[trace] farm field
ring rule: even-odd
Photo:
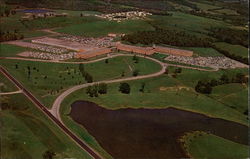
[[[44,154],[48,151],[56,154],[55,155],[54,158],[64,158],[69,156],[73,157],[82,158],[90,158],[87,153],[83,151],[73,142],[64,134],[63,134],[59,128],[54,126],[54,124],[31,103],[25,96],[21,94],[13,95],[1,96],[1,110],[1,123],[2,123],[1,127],[2,131],[1,136],[1,157],[8,159],[12,159],[17,157],[29,159],[33,158],[42,159]],[[22,100],[22,103],[17,102]]]
[[[185,135],[182,139],[186,146],[186,151],[191,155],[189,156],[195,159],[204,158],[204,157],[209,159],[220,158],[232,158],[239,159],[247,157],[249,152],[249,146],[244,145],[233,142],[220,137],[202,132],[192,132],[194,133],[189,133]]]
[[[66,66],[63,64],[26,61],[11,60],[11,64],[9,60],[2,60],[2,65],[6,67],[9,71],[37,96],[48,107],[50,107],[52,102],[60,93],[71,86],[85,83],[84,77],[82,75],[79,70],[79,64],[67,64]],[[156,63],[146,59],[138,57],[140,62],[134,63],[132,56],[126,57],[120,56],[122,57],[116,57],[108,60],[108,63],[105,63],[105,60],[94,63],[86,64],[84,66],[86,72],[90,73],[93,78],[93,81],[98,81],[111,79],[122,78],[122,73],[124,77],[128,77],[133,75],[133,71],[139,70],[139,75],[150,74],[156,72],[160,70],[160,66]],[[28,74],[28,67],[30,67],[30,77]],[[111,70],[113,71],[106,71]]]

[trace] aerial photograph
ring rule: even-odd
[[[0,159],[250,159],[249,151],[250,147],[248,95],[249,87],[249,57],[248,53],[249,37],[249,0],[243,0],[0,0]]]

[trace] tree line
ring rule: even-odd
[[[205,38],[201,38],[194,35],[189,34],[183,31],[180,31],[172,29],[165,29],[157,27],[154,28],[157,28],[153,31],[140,31],[130,34],[128,34],[123,37],[122,38],[123,41],[125,41],[129,42],[133,44],[138,44],[138,43],[147,45],[152,44],[163,44],[175,46],[186,47],[210,47],[211,45],[211,39]]]
[[[79,70],[84,78],[86,79],[84,80],[88,83],[92,83],[93,82],[93,78],[92,75],[85,71],[84,65],[83,64],[79,64]]]
[[[246,84],[248,83],[248,77],[242,73],[238,73],[231,78],[230,78],[225,74],[222,75],[219,79],[205,80],[199,80],[195,87],[196,92],[204,94],[211,94],[212,92],[213,87],[225,84],[233,83],[237,83]]]
[[[215,46],[217,45],[212,45],[212,49],[213,48],[227,57],[228,57],[235,60],[245,64],[249,65],[249,59],[246,57],[241,57],[243,56],[233,54],[229,52],[218,47]]]
[[[0,31],[0,42],[10,41],[15,40],[19,40],[24,38],[24,35],[20,34],[17,30],[12,31],[14,32],[6,31],[7,32]]]
[[[209,29],[209,31],[212,33],[209,33],[209,36],[213,36],[214,37],[220,41],[226,42],[235,45],[241,45],[247,47],[248,47],[248,31],[244,30],[233,29],[229,28],[223,28],[214,27]]]

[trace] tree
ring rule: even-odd
[[[129,94],[130,92],[130,85],[127,83],[120,83],[119,90],[121,92],[125,94]]]
[[[145,83],[144,82],[141,84],[141,88],[139,90],[140,92],[144,92],[145,87]]]
[[[135,55],[134,54],[133,59],[134,63],[138,63],[139,62],[139,58]]]
[[[85,71],[84,66],[82,63],[80,64],[79,65],[79,70],[83,75]]]
[[[235,82],[240,83],[247,83],[248,79],[245,75],[241,73],[237,73],[235,78]]]
[[[170,73],[169,72],[168,68],[166,68],[164,73],[166,74]]]
[[[222,83],[222,84],[226,84],[229,83],[229,79],[227,75],[223,74],[220,79]]]
[[[139,70],[134,70],[133,72],[133,76],[138,76],[139,72]]]
[[[106,94],[107,92],[107,84],[105,83],[100,83],[98,86],[98,93],[102,94]]]
[[[213,79],[212,79],[210,83],[211,86],[213,87],[219,85],[219,82],[217,80]]]
[[[125,72],[123,71],[121,75],[121,77],[124,77],[125,76]]]
[[[92,83],[93,82],[93,78],[89,73],[85,73],[85,79],[87,83]]]
[[[177,73],[181,73],[182,71],[182,69],[180,68],[179,68],[175,69],[175,71],[176,75]]]
[[[105,63],[108,64],[109,62],[108,58],[107,60],[106,58]]]
[[[47,150],[47,151],[43,153],[43,159],[53,159],[53,158],[56,154],[53,152],[49,150]]]
[[[205,81],[198,81],[197,85],[195,87],[196,92],[197,92],[205,94],[210,94],[212,92],[212,88],[209,82]]]

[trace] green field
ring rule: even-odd
[[[192,33],[192,32],[197,33],[207,33],[209,28],[212,27],[225,27],[230,26],[230,25],[221,21],[216,20],[208,18],[197,16],[180,12],[170,12],[174,15],[172,16],[152,16],[152,20],[153,19],[155,24],[162,27],[166,27],[174,29],[184,30],[189,32]]]
[[[230,53],[231,54],[232,54],[243,57],[248,58],[248,48],[245,47],[240,45],[233,45],[228,43],[222,42],[217,42],[219,43],[215,43],[215,46],[222,50],[224,50]]]
[[[182,140],[184,141],[186,151],[187,151],[191,158],[198,159],[204,158],[209,159],[240,159],[247,158],[249,155],[249,146],[244,145],[233,142],[220,137],[202,132],[192,132],[194,133],[189,133],[184,136]]]
[[[65,27],[58,29],[54,30],[61,33],[62,33],[91,37],[105,36],[109,33],[130,33],[138,31],[147,30],[153,30],[153,27],[149,24],[144,21],[140,20],[131,20],[120,22],[120,23],[112,21],[103,20],[99,21],[93,22],[78,24]]]
[[[186,48],[182,48],[185,49],[190,50],[194,52],[193,56],[200,56],[205,57],[209,57],[224,56],[216,50],[212,48],[200,48],[196,47],[198,48],[192,47],[184,47]]]
[[[3,57],[8,57],[17,56],[17,54],[23,52],[27,50],[26,48],[21,47],[13,45],[7,44],[2,44],[1,42],[0,47],[0,56]]]
[[[233,108],[242,113],[243,113],[248,110],[248,90],[247,86],[239,84],[233,83],[234,84],[229,84],[218,86],[217,86],[214,88],[212,93],[211,96],[212,97],[221,102]]]
[[[8,92],[17,91],[18,89],[14,84],[1,73],[0,74],[0,92]]]
[[[54,159],[71,158],[82,158],[87,159],[91,157],[81,149],[51,121],[39,110],[22,94],[15,95],[1,96],[2,109],[0,114],[1,116],[1,157],[5,159],[44,159],[43,154],[48,150],[53,152],[56,154]]]
[[[222,103],[218,100],[209,96],[196,93],[194,90],[195,83],[202,78],[206,79],[213,78],[219,78],[222,74],[227,73],[228,75],[232,75],[238,72],[247,72],[247,69],[240,69],[212,72],[203,72],[195,70],[182,69],[182,73],[177,75],[177,79],[170,76],[176,67],[171,67],[169,69],[170,75],[163,75],[159,77],[141,80],[131,81],[128,82],[131,88],[130,94],[123,94],[117,90],[119,90],[119,83],[108,84],[108,93],[94,98],[90,97],[86,94],[86,89],[82,89],[74,92],[64,99],[60,110],[62,118],[65,124],[85,140],[97,150],[102,151],[102,150],[98,144],[85,129],[76,124],[68,115],[70,111],[70,105],[74,102],[78,100],[92,101],[99,105],[109,109],[130,108],[155,108],[153,109],[162,108],[174,107],[176,108],[199,113],[212,117],[226,119],[224,120],[234,121],[242,124],[247,125],[248,121],[243,113],[236,110],[227,105]],[[145,89],[144,93],[139,91],[143,82],[145,85]],[[247,101],[238,101],[243,105],[247,105]],[[232,87],[229,85],[224,85],[228,90]],[[240,86],[239,90],[244,88],[244,86]],[[248,92],[244,92],[244,96],[246,96]],[[217,91],[215,91],[213,95],[215,95]]]
[[[85,83],[85,81],[81,74],[79,70],[79,64],[66,64],[48,63],[27,61],[9,60],[2,60],[1,62],[10,72],[13,75],[29,89],[33,93],[49,108],[54,99],[63,91],[71,86]],[[138,64],[134,63],[132,56],[126,57],[121,57],[116,57],[108,60],[106,64],[104,60],[95,63],[85,64],[85,71],[91,74],[94,81],[98,81],[112,79],[123,78],[122,75],[123,73],[125,78],[133,75],[133,71],[138,70],[140,75],[150,74],[158,71],[162,68],[160,65],[147,59],[139,58]],[[28,75],[28,67],[30,67],[30,78]],[[19,66],[16,70],[16,63]]]

